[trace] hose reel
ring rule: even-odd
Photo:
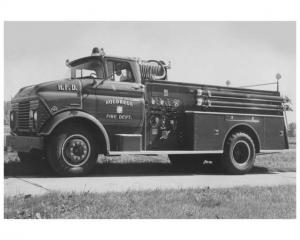
[[[167,69],[171,67],[170,66],[165,64],[163,61],[151,60],[147,60],[149,61],[143,61],[139,63],[141,75],[142,80],[165,80],[167,77]]]

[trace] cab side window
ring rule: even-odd
[[[132,72],[131,68],[128,62],[117,61],[113,61],[111,60],[107,62],[108,72],[108,76],[110,80],[118,82],[135,82]]]

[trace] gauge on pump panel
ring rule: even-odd
[[[161,106],[163,106],[165,102],[161,97],[159,101],[159,102]]]
[[[158,116],[152,116],[150,119],[150,124],[152,128],[158,128],[158,127],[160,120]]]
[[[151,98],[151,104],[154,105],[155,105],[156,102],[155,98]]]

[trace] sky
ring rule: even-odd
[[[277,73],[282,75],[280,82],[280,91],[283,96],[287,96],[292,100],[294,112],[288,112],[288,122],[296,122],[296,22],[291,22],[5,22],[4,29],[4,100],[10,100],[20,88],[25,86],[68,77],[68,70],[64,63],[66,59],[74,59],[90,55],[93,47],[103,47],[106,53],[110,55],[137,57],[144,59],[154,59],[170,61],[172,67],[168,74],[169,80],[175,81],[217,85],[225,85],[226,80],[230,80],[232,87],[273,82]],[[263,86],[255,89],[275,90],[277,85]]]

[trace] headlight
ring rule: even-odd
[[[36,122],[38,119],[37,110],[31,110],[30,109],[29,114],[30,119],[32,119]]]
[[[10,112],[10,122],[14,122],[14,112]]]
[[[30,110],[29,113],[30,120],[31,118],[33,121],[34,127],[37,128],[38,124],[38,115],[37,110]]]
[[[37,111],[34,111],[33,115],[33,119],[36,123],[38,119],[38,116]]]
[[[33,119],[33,116],[34,110],[30,110],[29,113],[29,118],[32,119]]]
[[[15,126],[15,113],[16,112],[12,111],[10,113],[10,127],[13,129]]]
[[[200,96],[203,94],[203,90],[201,89],[197,89],[197,95]]]

